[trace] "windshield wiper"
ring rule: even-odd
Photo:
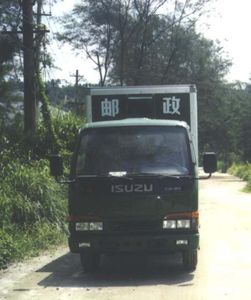
[[[135,177],[140,176],[138,177],[145,176],[150,176],[157,177],[162,179],[163,178],[173,178],[177,179],[186,178],[192,178],[192,176],[191,175],[179,174],[181,175],[167,174],[162,174],[147,172],[139,172],[135,173],[129,173],[126,175],[134,177],[135,175]]]
[[[82,175],[78,175],[77,178],[121,178],[125,179],[132,180],[133,178],[126,176],[128,175],[124,175],[120,176],[122,175],[106,174],[84,174]]]
[[[160,179],[167,178],[181,179],[186,178],[190,179],[193,177],[190,175],[183,174],[178,175],[172,174],[162,174],[147,172],[136,172],[134,173],[128,173],[123,175],[109,174],[86,174],[77,176],[77,178],[120,178],[129,180],[133,180],[135,176],[136,177],[144,177],[142,176],[156,177]]]

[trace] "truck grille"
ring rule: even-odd
[[[151,231],[155,231],[159,230],[160,226],[159,222],[157,221],[118,221],[114,222],[111,222],[108,227],[107,229],[112,232],[142,232],[146,231],[147,232]]]

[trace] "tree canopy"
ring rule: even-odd
[[[62,23],[64,27],[64,32],[58,35],[60,40],[70,43],[76,51],[85,52],[88,58],[95,63],[100,75],[100,84],[104,85],[109,77],[110,82],[122,84],[128,84],[127,80],[129,75],[133,80],[132,84],[138,84],[146,74],[144,68],[149,68],[154,64],[155,68],[165,63],[162,72],[158,77],[164,77],[175,55],[181,29],[189,31],[190,28],[194,26],[199,15],[205,10],[205,6],[210,0],[177,1],[159,0],[111,0],[107,1],[99,0],[85,0],[80,4],[75,6],[72,12],[62,18]],[[167,13],[161,14],[162,10]],[[132,66],[133,70],[128,68]]]
[[[75,52],[85,53],[87,57],[95,63],[99,78],[99,85],[135,85],[195,83],[198,89],[200,151],[213,150],[219,153],[220,159],[229,162],[238,158],[251,161],[251,141],[249,133],[251,129],[251,88],[242,84],[230,84],[225,81],[225,76],[232,64],[220,44],[206,38],[196,30],[196,23],[200,16],[207,11],[210,0],[82,0],[60,21],[63,26],[62,32],[58,33],[58,39],[65,43],[69,43]],[[0,37],[0,81],[1,91],[6,90],[8,80],[12,77],[17,80],[21,77],[16,75],[20,66],[21,59],[16,60],[22,52],[20,34],[7,35],[3,33]],[[3,30],[20,30],[22,18],[20,10],[20,3],[16,0],[3,0],[0,4],[0,21]],[[57,103],[63,100],[66,89],[72,95],[74,87],[63,87],[56,81],[52,81],[46,84],[49,97]]]

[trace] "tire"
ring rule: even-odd
[[[190,271],[191,272],[196,270],[197,263],[198,259],[198,250],[192,250],[184,252],[183,253],[183,267],[186,271]]]
[[[99,267],[100,263],[100,254],[96,253],[93,253],[88,251],[84,251],[80,253],[80,257],[81,265],[84,271],[84,272],[88,273],[96,271]]]

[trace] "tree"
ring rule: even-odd
[[[222,79],[228,70],[230,64],[229,60],[225,59],[220,47],[196,33],[194,27],[187,28],[179,26],[175,30],[175,41],[172,41],[173,37],[169,32],[164,30],[157,41],[149,45],[144,54],[141,53],[141,42],[137,42],[138,39],[132,41],[125,56],[127,64],[126,63],[124,75],[126,84],[165,84],[176,83],[199,82],[212,79],[216,82]],[[156,17],[152,25],[151,29],[148,33],[151,38],[158,29],[167,27],[166,20]],[[114,83],[118,80],[119,74],[119,66],[120,62],[117,56],[114,56],[113,66],[109,76]]]
[[[18,76],[18,70],[16,65],[15,56],[19,50],[19,39],[18,35],[13,33],[11,36],[5,33],[9,30],[15,30],[19,24],[20,8],[17,1],[3,1],[0,5],[0,21],[2,33],[0,35],[0,83],[2,91],[6,90],[6,86],[8,86],[5,76],[8,74],[12,78],[12,74]]]
[[[33,135],[35,134],[38,113],[37,112],[38,107],[37,104],[40,93],[38,90],[40,73],[41,69],[39,64],[41,60],[41,54],[40,47],[42,40],[46,42],[44,38],[45,34],[48,30],[41,24],[42,6],[48,2],[47,0],[11,0],[9,1],[3,0],[0,6],[0,21],[3,27],[3,34],[11,43],[4,45],[15,45],[15,50],[19,53],[20,59],[15,61],[15,56],[17,52],[10,52],[14,69],[18,79],[23,75],[24,87],[24,129],[25,133]],[[21,67],[22,75],[16,72],[17,68],[16,63]],[[36,9],[37,13],[36,15],[32,12]],[[10,68],[8,71],[8,77],[10,77]],[[1,62],[1,53],[0,55],[0,64]],[[36,85],[37,89],[35,92],[35,86]]]
[[[14,54],[16,51],[16,45],[11,38],[5,35],[0,35],[0,87],[2,92],[1,95],[3,97],[5,92],[8,90],[8,84],[5,79],[5,75],[10,73],[11,72],[13,68],[13,63],[12,65]]]
[[[251,128],[251,94],[250,85],[246,85],[248,86],[244,89],[241,89],[240,92],[242,96],[241,99],[240,104],[239,125],[240,129],[238,133],[239,141],[238,147],[242,149],[242,160],[245,162],[251,162],[251,140],[250,136]]]
[[[72,13],[63,19],[64,32],[58,36],[62,41],[70,43],[77,51],[85,51],[88,57],[95,62],[100,75],[100,84],[103,85],[107,82],[114,84],[138,85],[163,84],[197,83],[198,93],[200,146],[200,150],[213,150],[221,153],[222,159],[229,160],[228,152],[235,152],[237,143],[232,128],[237,123],[230,118],[234,115],[231,108],[236,98],[230,97],[233,88],[228,86],[224,82],[224,77],[231,65],[220,45],[209,40],[197,33],[195,25],[197,20],[204,11],[208,1],[178,1],[144,0],[111,0],[107,1],[99,0],[85,0],[82,4],[75,7]],[[165,8],[166,14],[160,14]]]
[[[65,16],[62,20],[64,27],[64,32],[58,35],[60,40],[71,44],[77,52],[84,51],[89,59],[95,63],[100,75],[100,84],[104,85],[111,69],[116,64],[118,78],[115,80],[122,85],[125,83],[126,69],[128,62],[127,57],[133,46],[137,60],[134,65],[139,77],[146,60],[146,57],[151,45],[161,40],[164,32],[169,32],[172,36],[174,26],[184,25],[189,26],[194,23],[203,10],[205,5],[209,0],[180,1],[156,0],[110,0],[106,1],[102,0],[84,0],[82,4],[76,6],[71,13]],[[159,19],[166,19],[170,21],[163,22],[161,27],[155,26],[155,31],[151,30],[154,22]],[[165,7],[167,13],[163,16],[158,18],[161,9]]]
[[[12,111],[11,102],[13,94],[14,85],[16,89],[16,83],[18,76],[18,70],[16,66],[16,62],[15,57],[19,50],[18,43],[18,35],[13,33],[12,37],[5,33],[8,30],[17,27],[17,18],[12,17],[18,12],[18,8],[13,1],[1,1],[0,6],[0,71],[0,100],[1,104],[0,108],[0,128],[1,134],[0,149],[5,146],[3,130],[10,120],[9,116]],[[10,14],[7,9],[10,8]]]
[[[78,51],[84,51],[89,59],[93,61],[98,70],[100,78],[100,85],[104,85],[107,77],[108,71],[111,61],[111,52],[112,44],[114,41],[114,36],[112,23],[113,21],[112,14],[114,13],[112,9],[101,11],[101,1],[93,0],[91,4],[87,1],[80,5],[75,6],[74,10],[64,18],[62,22],[65,29],[64,34],[59,34],[58,38],[62,41],[70,43]],[[112,0],[107,1],[107,6],[113,2]]]

